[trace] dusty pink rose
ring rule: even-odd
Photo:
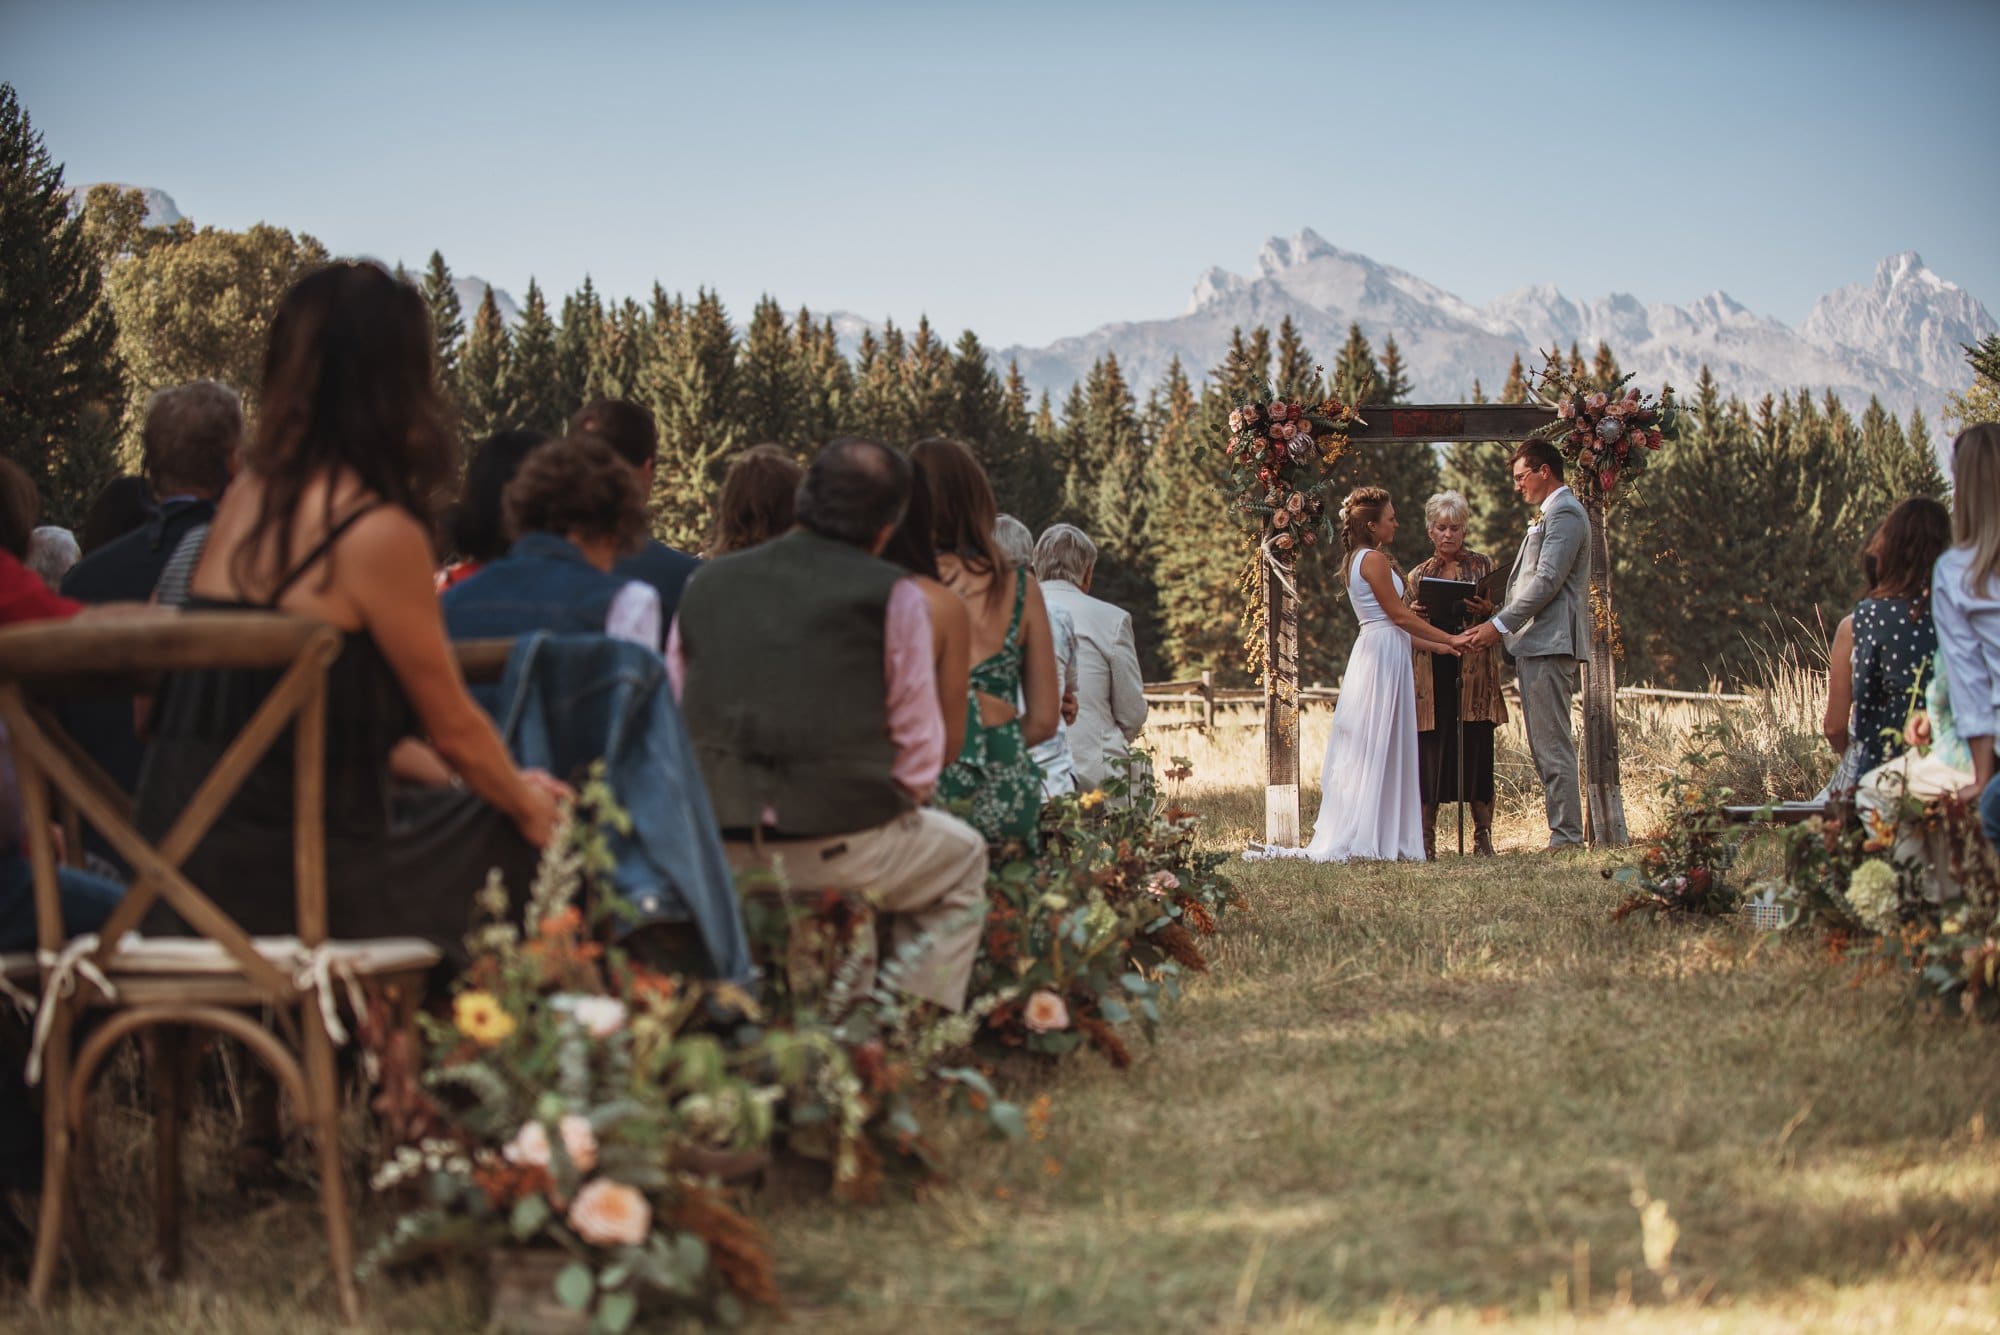
[[[1597,457],[1594,451],[1586,448],[1580,451],[1578,458],[1579,465],[1586,469],[1593,467]]]
[[[520,1127],[513,1139],[501,1152],[508,1161],[523,1166],[548,1167],[551,1161],[551,1147],[546,1128],[540,1120],[531,1120]],[[568,1114],[559,1119],[558,1128],[566,1153],[577,1171],[587,1174],[597,1163],[597,1145],[593,1131],[587,1119],[575,1114]]]
[[[1069,1012],[1063,999],[1055,992],[1044,989],[1037,991],[1030,996],[1023,1013],[1024,1024],[1032,1031],[1042,1033],[1066,1030],[1070,1024]]]
[[[1244,422],[1242,410],[1231,410],[1228,421],[1231,432],[1240,431]]]
[[[1570,420],[1576,417],[1577,407],[1574,400],[1566,399],[1558,405],[1557,410],[1559,420]]]
[[[584,1185],[568,1211],[568,1223],[587,1242],[597,1246],[638,1245],[645,1242],[651,1227],[651,1209],[644,1195],[634,1188],[608,1179],[601,1178]]]
[[[1624,400],[1611,402],[1606,409],[1607,416],[1623,419],[1627,414],[1630,408]]]
[[[1271,402],[1267,410],[1271,421],[1275,423],[1280,423],[1287,420],[1289,412],[1289,407],[1283,400]]]
[[[1642,401],[1642,393],[1637,387],[1633,387],[1627,390],[1626,399],[1628,402],[1636,405]]]
[[[1273,515],[1274,523],[1281,528],[1289,524],[1291,519],[1291,512],[1284,508],[1279,508]]]
[[[1261,419],[1261,414],[1259,409],[1255,404],[1244,406],[1241,410],[1244,422],[1250,424],[1257,424]]]
[[[1587,402],[1587,407],[1594,411],[1601,411],[1607,407],[1609,400],[1608,395],[1603,392],[1598,392],[1591,395]]]
[[[1287,508],[1294,514],[1302,513],[1305,507],[1305,498],[1303,494],[1295,492],[1287,499]]]
[[[1148,893],[1157,897],[1164,897],[1167,893],[1180,888],[1180,881],[1172,871],[1163,870],[1154,874],[1147,882],[1145,888]]]

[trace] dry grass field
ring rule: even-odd
[[[1613,855],[1528,853],[1539,839],[1517,738],[1502,751],[1509,791],[1500,858],[1419,866],[1242,866],[1246,910],[1228,924],[1214,969],[1173,1013],[1164,1040],[1122,1075],[1089,1058],[1050,1074],[1003,1068],[1016,1092],[1053,1098],[1046,1138],[1017,1146],[959,1143],[956,1177],[924,1195],[859,1210],[817,1200],[762,1202],[790,1307],[756,1328],[822,1331],[1861,1330],[1889,1332],[2000,1329],[2000,1035],[1910,1003],[1901,982],[1832,958],[1813,940],[1765,940],[1738,926],[1611,922],[1617,894],[1598,874]],[[109,1108],[104,1196],[90,1217],[113,1262],[44,1324],[22,1315],[17,1279],[0,1294],[0,1322],[47,1331],[226,1332],[330,1330],[330,1297],[308,1194],[244,1200],[232,1194],[219,1153],[202,1157],[188,1283],[156,1291],[140,1273],[145,1161],[140,1113]],[[1261,743],[1254,729],[1163,733],[1159,750],[1195,760],[1194,796],[1215,847],[1234,848],[1262,829]],[[1818,785],[1796,707],[1763,698],[1740,708],[1731,766],[1774,787]],[[482,1317],[475,1277],[371,1282],[371,1321],[382,1330],[475,1329]],[[1658,765],[1681,746],[1689,719],[1656,716],[1627,732],[1628,797],[1639,830]],[[1324,741],[1325,718],[1307,720],[1309,772]]]

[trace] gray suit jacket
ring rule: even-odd
[[[1566,656],[1580,662],[1588,660],[1590,640],[1588,595],[1589,573],[1588,516],[1582,502],[1566,490],[1524,539],[1509,578],[1506,602],[1497,617],[1510,630],[1504,639],[1510,654],[1519,657]]]
[[[1068,581],[1050,580],[1041,584],[1044,600],[1051,614],[1067,613],[1072,621],[1075,637],[1078,718],[1067,732],[1075,772],[1083,788],[1095,788],[1111,777],[1113,761],[1128,754],[1128,743],[1140,734],[1148,714],[1130,615],[1115,605],[1090,596]]]

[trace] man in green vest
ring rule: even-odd
[[[907,572],[878,558],[908,504],[912,470],[903,455],[871,439],[842,438],[819,451],[798,490],[796,528],[773,541],[708,562],[689,580],[668,638],[667,663],[734,867],[777,873],[794,888],[858,891],[889,916],[898,960],[916,942],[916,959],[889,980],[901,990],[953,1010],[962,1009],[985,916],[986,845],[974,828],[926,804],[946,758],[927,602]]]

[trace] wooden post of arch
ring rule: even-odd
[[[1628,841],[1622,801],[1615,715],[1615,670],[1611,640],[1612,610],[1609,555],[1602,503],[1585,500],[1590,516],[1592,643],[1584,684],[1584,744],[1582,750],[1586,803],[1586,838],[1594,845],[1622,845]],[[1267,763],[1266,840],[1274,844],[1295,845],[1299,842],[1298,608],[1266,568],[1261,573],[1265,613],[1265,724]],[[1350,441],[1396,441],[1420,448],[1455,442],[1519,442],[1555,420],[1553,408],[1524,404],[1446,404],[1442,405],[1364,405],[1359,411],[1363,422],[1349,429]],[[1423,498],[1397,498],[1409,506]]]

